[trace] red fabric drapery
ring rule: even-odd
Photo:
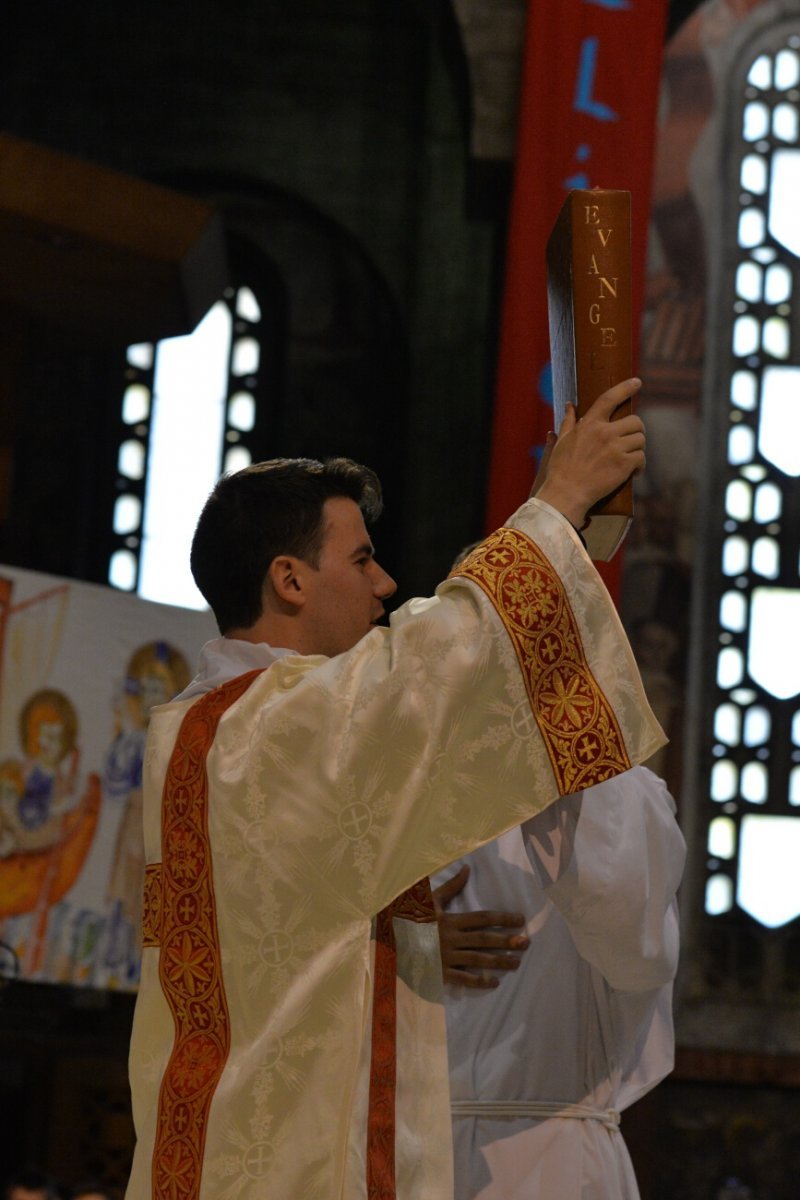
[[[641,313],[657,106],[668,0],[529,0],[514,182],[507,247],[486,518],[487,532],[501,524],[527,494],[536,469],[536,455],[553,423],[550,395],[545,256],[546,241],[568,188],[599,186],[632,192],[634,328]],[[618,595],[621,554],[602,570],[613,596]]]

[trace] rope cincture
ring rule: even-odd
[[[500,1119],[506,1118],[557,1119],[596,1120],[612,1132],[619,1132],[620,1120],[620,1113],[613,1109],[603,1110],[587,1104],[538,1101],[508,1101],[452,1100],[451,1111],[454,1117],[466,1116],[495,1118]]]

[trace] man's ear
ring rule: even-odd
[[[304,584],[304,575],[307,565],[294,556],[280,555],[271,561],[267,574],[267,581],[278,603],[294,609],[300,609],[306,602],[307,594]]]

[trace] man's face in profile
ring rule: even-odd
[[[396,591],[395,581],[376,563],[373,547],[358,505],[349,498],[336,497],[326,500],[323,510],[324,539],[317,569],[306,573],[309,599],[306,614],[308,625],[313,632],[316,653],[333,656],[348,650],[371,630],[384,613],[383,601]]]

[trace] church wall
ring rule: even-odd
[[[0,51],[0,125],[9,132],[109,167],[216,199],[221,193],[234,210],[240,198],[248,209],[245,233],[268,254],[279,236],[273,214],[253,199],[259,187],[317,215],[356,249],[384,287],[397,334],[395,346],[374,376],[372,408],[348,414],[332,407],[321,451],[327,453],[340,416],[367,428],[359,448],[378,456],[387,424],[396,477],[387,499],[403,516],[391,531],[393,566],[404,575],[406,594],[431,587],[457,548],[480,531],[489,381],[486,339],[493,244],[492,226],[465,216],[466,117],[455,81],[460,51],[443,4],[304,0],[286,4],[154,3],[123,7],[91,0],[86,4],[47,3],[34,16],[17,9]],[[264,453],[297,452],[276,444]]]
[[[283,398],[262,455],[349,453],[383,469],[388,513],[375,535],[379,550],[407,594],[427,590],[447,569],[454,552],[480,532],[489,389],[488,321],[494,240],[492,224],[465,216],[466,116],[457,83],[459,46],[436,4],[361,0],[295,0],[290,4],[250,0],[117,4],[47,0],[6,14],[0,48],[0,127],[12,135],[218,203],[245,259],[250,247],[286,302],[284,357],[276,384]],[[90,580],[103,580],[103,526],[111,487],[123,347],[76,341],[58,323],[34,324],[9,315],[4,342],[0,426],[5,506],[0,505],[0,561]],[[26,1162],[47,1168],[66,1185],[95,1174],[119,1193],[126,1175],[133,1129],[120,1097],[127,1097],[127,1044],[132,998],[43,985],[10,983],[0,993],[0,1178]]]

